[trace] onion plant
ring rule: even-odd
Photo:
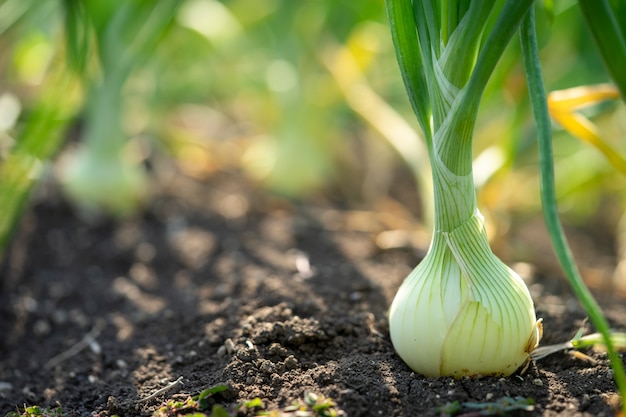
[[[68,161],[61,173],[61,180],[68,195],[81,207],[89,211],[103,211],[118,215],[126,215],[136,210],[146,193],[147,177],[141,164],[123,154],[127,139],[123,126],[124,103],[123,89],[132,73],[149,57],[172,20],[181,0],[168,0],[154,4],[139,1],[96,0],[88,2],[64,1],[69,63],[86,83],[85,128],[83,143],[72,159]],[[90,53],[91,42],[95,42],[100,73],[95,73],[88,65],[91,57]]]
[[[433,237],[429,251],[421,262],[404,281],[392,303],[389,314],[391,339],[397,352],[413,370],[427,376],[453,376],[510,375],[526,364],[542,333],[528,289],[520,277],[493,254],[487,240],[483,219],[477,207],[472,171],[472,138],[482,94],[491,75],[506,47],[519,28],[531,99],[538,128],[544,210],[557,255],[574,289],[598,330],[604,335],[618,385],[623,392],[626,387],[623,368],[611,344],[605,319],[577,272],[563,236],[556,210],[552,162],[550,128],[535,37],[533,0],[498,1],[482,0],[385,0],[396,54],[407,92],[427,145],[433,180],[435,217]]]
[[[147,60],[171,23],[182,0],[169,0],[157,2],[110,0],[43,2],[16,0],[7,0],[0,4],[0,35],[12,31],[29,34],[29,30],[46,33],[46,46],[52,57],[40,68],[41,76],[30,88],[37,87],[37,92],[25,119],[18,124],[15,142],[0,159],[0,253],[1,257],[32,189],[45,172],[48,164],[64,144],[68,128],[75,120],[78,112],[84,107],[82,141],[72,158],[67,159],[61,173],[61,181],[67,194],[81,207],[121,215],[134,212],[145,193],[147,178],[141,164],[124,157],[123,149],[128,142],[123,127],[123,88],[134,71]],[[56,41],[60,28],[64,31],[66,41],[65,45]]]

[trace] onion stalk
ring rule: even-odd
[[[83,83],[87,94],[82,142],[76,151],[68,155],[59,170],[60,181],[67,196],[87,215],[110,214],[122,217],[130,215],[138,211],[149,193],[150,182],[139,153],[131,154],[132,147],[128,146],[128,133],[124,127],[124,88],[135,71],[150,58],[175,16],[182,0],[168,0],[157,2],[147,2],[116,0],[93,0],[88,2],[64,2],[66,16],[68,60],[76,74]]]
[[[405,280],[396,294],[389,311],[390,336],[397,353],[415,371],[426,376],[509,376],[530,360],[530,354],[541,338],[541,323],[536,318],[532,298],[523,280],[493,254],[488,242],[483,219],[476,205],[476,194],[472,172],[472,139],[479,103],[486,84],[499,58],[533,2],[524,0],[496,4],[491,1],[431,1],[387,0],[386,4],[396,53],[407,91],[427,143],[433,181],[435,209],[433,238],[427,255]]]

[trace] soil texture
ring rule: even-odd
[[[535,401],[532,410],[512,409],[510,416],[615,416],[620,402],[605,353],[588,350],[580,357],[564,351],[532,364],[522,376],[474,379],[426,378],[412,372],[395,354],[388,334],[387,309],[400,283],[423,256],[427,245],[400,245],[383,249],[380,243],[381,233],[407,225],[396,206],[373,210],[357,210],[330,203],[290,203],[258,193],[237,176],[223,174],[206,183],[179,176],[162,185],[142,215],[123,221],[85,219],[54,192],[54,186],[43,187],[20,222],[0,272],[0,416],[27,405],[60,406],[68,416],[150,416],[169,399],[184,400],[210,387],[225,385],[227,389],[210,398],[234,415],[253,415],[263,410],[237,409],[238,404],[259,397],[266,411],[283,410],[310,392],[332,399],[340,416],[398,416],[489,415],[486,404],[518,397]],[[524,273],[544,326],[543,345],[569,340],[584,323],[585,313],[562,280],[536,267],[534,273]],[[617,295],[598,295],[612,327],[626,329],[626,304]],[[495,405],[490,414],[505,413],[504,407]],[[177,380],[169,390],[150,396]],[[458,409],[444,408],[458,401]]]

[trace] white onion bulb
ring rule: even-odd
[[[426,256],[404,281],[392,303],[389,318],[391,339],[398,354],[414,371],[428,377],[445,376],[508,376],[529,361],[529,354],[537,345],[541,336],[541,324],[536,318],[532,300],[526,285],[521,278],[494,255],[489,246],[485,232],[482,216],[477,211],[471,219],[451,232],[436,231]]]

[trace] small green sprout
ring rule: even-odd
[[[48,407],[42,409],[41,407],[37,406],[24,406],[24,412],[15,411],[7,413],[4,417],[65,417],[66,415],[63,411],[61,407],[52,408]]]
[[[581,349],[589,347],[599,348],[597,347],[605,348],[605,341],[600,333],[594,333],[588,335],[575,338],[571,340],[571,344],[574,349]],[[620,332],[610,332],[610,338],[616,350],[621,351],[626,350],[626,333]]]
[[[237,408],[239,410],[256,409],[260,409],[264,408],[264,404],[262,400],[258,397],[255,398],[251,400],[248,400],[240,404]]]
[[[255,417],[340,417],[346,414],[342,411],[337,409],[333,400],[320,394],[316,394],[307,390],[304,396],[304,403],[297,401],[290,406],[286,407],[282,410],[265,411],[260,413]]]
[[[228,412],[221,406],[215,403],[210,399],[214,395],[228,390],[228,386],[224,384],[220,384],[206,389],[196,396],[190,397],[183,401],[178,400],[169,400],[156,411],[153,413],[153,417],[175,417],[183,415],[190,417],[228,417]],[[212,405],[211,414],[207,415],[201,412],[209,409]]]
[[[534,410],[534,399],[517,396],[515,397],[504,397],[498,401],[482,403],[467,402],[461,403],[457,401],[445,404],[438,409],[442,417],[452,417],[450,416],[463,417],[494,416],[507,416],[510,411],[530,411]],[[464,409],[469,409],[474,411],[468,411],[462,414],[457,414]]]
[[[196,397],[191,398],[197,401],[199,410],[204,410],[208,408],[209,404],[208,399],[215,394],[223,392],[227,390],[228,386],[224,384],[220,384],[204,390]]]
[[[504,397],[498,401],[486,403],[473,403],[469,402],[463,403],[464,407],[479,410],[477,415],[498,416],[507,415],[508,412],[520,410],[523,411],[534,411],[534,399],[517,396],[515,397]]]
[[[447,417],[452,416],[461,411],[462,407],[458,400],[453,402],[449,402],[437,408],[437,410],[440,414],[441,417]]]
[[[606,350],[606,345],[604,337],[601,333],[594,333],[584,336],[585,326],[583,325],[576,333],[573,338],[566,342],[543,346],[537,348],[531,354],[531,358],[536,361],[544,358],[554,353],[562,351],[578,350],[588,348],[601,349]],[[609,338],[612,343],[614,349],[618,351],[626,351],[626,333],[609,331]]]
[[[306,391],[303,401],[297,401],[281,410],[262,411],[265,407],[264,401],[257,397],[240,403],[232,414],[220,404],[215,404],[212,398],[214,395],[228,390],[229,386],[221,384],[204,390],[199,394],[183,401],[177,400],[169,400],[153,413],[152,417],[230,417],[238,412],[253,411],[256,417],[266,416],[271,417],[341,417],[346,414],[342,411],[337,409],[333,400],[325,396]],[[29,417],[16,415],[10,417]],[[210,414],[205,413],[210,409]]]
[[[332,399],[328,398],[315,394],[311,392],[305,392],[305,401],[307,405],[320,415],[326,415],[325,413],[333,408],[335,405]]]
[[[201,413],[197,413],[192,416],[195,417],[230,417],[230,415],[226,410],[225,408],[220,405],[217,404],[213,406],[211,413],[209,416],[205,416],[205,415]]]

